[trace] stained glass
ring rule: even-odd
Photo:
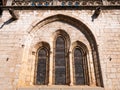
[[[58,85],[62,85],[66,84],[66,67],[65,54],[65,42],[63,38],[62,37],[58,37],[56,41],[56,45],[55,56],[55,84]]]
[[[83,64],[83,60],[82,55],[80,49],[76,48],[74,52],[74,58],[75,72],[75,84],[78,85],[84,85],[85,83],[84,73]]]
[[[47,53],[45,49],[44,48],[40,49],[40,51],[38,53],[38,60],[37,73],[36,83],[41,85],[45,85],[46,84],[47,70],[46,63],[47,65]]]

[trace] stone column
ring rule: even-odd
[[[73,85],[73,65],[72,58],[72,54],[73,53],[69,52],[69,57],[71,58],[69,58],[70,70],[70,85]]]
[[[48,85],[52,85],[52,81],[53,71],[53,53],[51,51],[50,53],[49,66],[49,80]]]

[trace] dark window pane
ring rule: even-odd
[[[38,53],[38,60],[37,73],[36,83],[41,85],[45,85],[46,83],[45,84],[46,80],[46,69],[47,71],[46,67],[47,55],[47,53],[43,47]]]
[[[76,48],[74,52],[74,58],[75,72],[75,84],[78,85],[84,85],[85,83],[84,73],[83,69],[84,71],[83,66],[83,61],[81,53],[79,48]]]
[[[66,67],[65,54],[65,42],[63,38],[62,37],[58,37],[56,41],[55,55],[55,84],[58,85],[62,85],[66,84]]]

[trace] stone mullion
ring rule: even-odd
[[[49,66],[49,78],[48,85],[52,85],[53,81],[52,83],[53,79],[53,53],[50,53]]]
[[[70,70],[70,85],[73,85],[74,81],[73,76],[73,64],[72,60],[73,58],[72,57],[72,53],[69,53],[70,59],[69,58]]]

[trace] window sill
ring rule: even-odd
[[[105,89],[101,87],[91,86],[73,86],[59,85],[54,85],[50,86],[44,85],[40,86],[36,85],[38,86],[33,86],[21,87],[16,90],[105,90]]]

